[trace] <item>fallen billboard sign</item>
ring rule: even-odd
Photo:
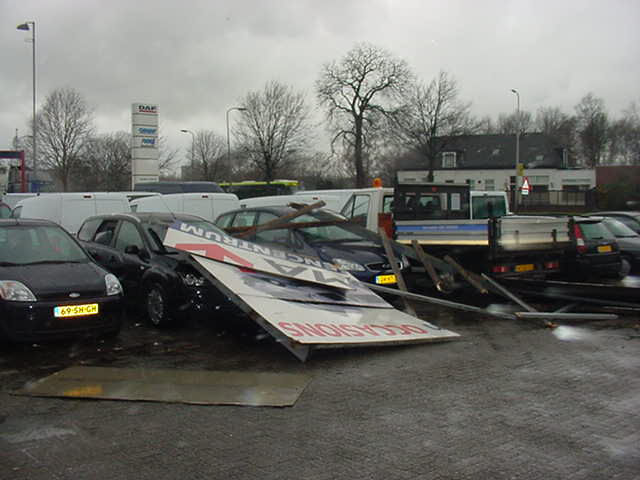
[[[334,264],[315,258],[297,254],[284,250],[267,247],[226,235],[219,230],[209,230],[191,225],[185,222],[175,221],[168,230],[164,240],[165,245],[225,263],[268,273],[273,275],[297,278],[306,281],[328,285],[343,289],[350,289],[359,282],[351,275],[340,271]]]
[[[251,242],[242,241],[242,246],[212,229],[208,235],[205,231],[195,231],[191,225],[177,223],[172,226],[165,239],[165,245],[191,252],[196,268],[240,308],[301,360],[306,360],[312,348],[337,347],[442,341],[456,339],[459,335],[399,311],[347,273],[337,271],[332,273],[338,277],[330,277],[324,272],[319,276],[313,273],[313,269],[322,270],[320,260],[315,258],[311,273],[304,274],[294,263],[286,268],[272,266],[272,253],[255,250]],[[277,262],[288,261],[278,257]]]

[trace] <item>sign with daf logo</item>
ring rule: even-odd
[[[133,113],[156,114],[157,114],[157,106],[155,105],[141,104],[134,104],[134,111]]]
[[[154,181],[158,181],[159,175],[158,127],[158,117],[159,109],[157,105],[146,103],[132,103],[132,134],[133,138],[132,149],[132,188],[138,183]]]

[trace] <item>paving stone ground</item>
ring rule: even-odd
[[[10,346],[0,353],[0,479],[23,479],[291,479],[323,480],[334,479],[640,479],[640,331],[637,318],[568,326],[553,330],[523,323],[423,307],[419,315],[463,335],[457,342],[395,347],[321,351],[302,364],[276,342],[255,343],[202,326],[157,332],[133,317],[118,338],[106,341],[88,340],[51,345]],[[293,408],[267,408],[185,405],[157,403],[35,398],[11,395],[17,388],[71,365],[308,373],[314,378]]]

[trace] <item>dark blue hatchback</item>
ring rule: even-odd
[[[398,283],[385,252],[380,236],[350,222],[343,216],[327,210],[316,209],[295,218],[288,223],[272,229],[260,231],[245,238],[252,242],[286,250],[303,256],[316,257],[335,264],[343,270],[349,272],[362,282],[392,286]],[[295,212],[294,207],[282,206],[270,206],[240,209],[220,215],[216,221],[216,225],[232,234],[244,231],[248,227],[260,225]],[[402,245],[394,244],[393,248],[402,272],[407,274],[410,269],[410,264]]]

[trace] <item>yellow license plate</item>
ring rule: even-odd
[[[74,305],[62,306],[58,306],[54,307],[54,317],[74,317],[81,316],[94,315],[98,314],[99,310],[98,303],[92,304]]]
[[[534,264],[522,264],[520,265],[516,265],[515,270],[517,272],[524,272],[536,270]]]
[[[397,283],[397,281],[396,277],[393,273],[392,275],[380,275],[376,276],[375,280],[376,284],[388,284]]]
[[[598,246],[597,250],[598,250],[599,253],[611,252],[612,251],[612,247],[609,245],[605,245],[607,246]]]

